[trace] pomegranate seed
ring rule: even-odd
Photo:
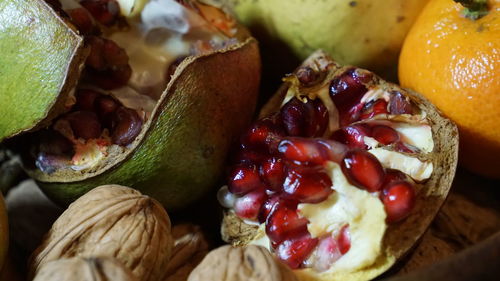
[[[350,233],[348,223],[341,228],[341,229],[339,234],[337,238],[338,243],[338,247],[340,251],[341,254],[343,255],[348,252],[351,246]]]
[[[313,139],[299,138],[289,138],[281,141],[278,147],[278,151],[283,154],[286,159],[293,161],[305,162],[317,164],[322,164],[328,160],[328,154],[325,147],[320,143]]]
[[[329,269],[333,263],[339,259],[343,255],[340,251],[338,241],[331,235],[320,239],[316,250],[314,262],[313,267],[319,272],[323,272]]]
[[[314,117],[314,109],[311,102],[309,101],[305,103],[301,101],[296,98],[289,100],[280,110],[283,123],[288,136],[297,136],[310,137],[307,132],[311,124]]]
[[[407,175],[402,172],[398,170],[391,169],[387,169],[385,172],[385,176],[383,186],[387,186],[393,182],[398,181],[403,181],[407,180]]]
[[[384,179],[384,171],[382,166],[375,156],[365,151],[359,150],[348,151],[342,163],[342,170],[352,184],[356,185],[357,187],[365,189],[370,192],[374,192],[380,190]]]
[[[270,190],[278,192],[281,191],[282,187],[285,177],[285,165],[281,159],[271,158],[266,161],[262,163],[260,170],[261,176],[264,182],[266,183]]]
[[[231,172],[229,178],[228,183],[229,191],[234,194],[239,195],[243,195],[257,188],[262,186],[262,183],[260,179],[259,173],[255,165],[251,165],[239,164],[234,167]]]
[[[394,91],[391,96],[389,102],[389,110],[391,114],[412,114],[413,112],[412,106],[410,100],[402,94],[400,92]]]
[[[118,2],[114,0],[84,0],[80,2],[83,7],[88,10],[93,17],[100,23],[104,25],[109,26],[115,23],[115,22],[119,16],[119,11],[120,11]]]
[[[61,134],[59,132],[50,130],[47,134],[42,134],[39,147],[39,152],[46,154],[53,155],[71,155],[74,153],[73,146],[72,142],[65,137]]]
[[[345,72],[337,78],[332,81],[330,85],[330,95],[339,112],[340,121],[340,125],[343,126],[347,125],[357,120],[362,107],[360,103],[361,98],[367,91],[367,89],[363,82],[369,79],[368,75],[362,77],[353,68]]]
[[[280,243],[285,240],[288,239],[301,236],[308,233],[307,226],[308,222],[306,218],[299,217],[296,209],[296,205],[291,202],[279,201],[274,207],[268,217],[266,221],[266,233],[269,238],[276,244]]]
[[[396,142],[399,141],[399,135],[397,131],[392,128],[388,126],[382,125],[377,125],[373,127],[372,128],[372,137],[376,139],[376,140],[384,145],[388,145]]]
[[[104,43],[102,51],[102,54],[105,61],[108,66],[124,66],[128,64],[129,58],[125,50],[117,45],[114,41],[110,40],[104,39]]]
[[[311,86],[317,83],[321,75],[317,72],[315,71],[311,68],[307,66],[299,68],[296,72],[296,75],[300,82],[306,86]]]
[[[85,140],[97,138],[101,135],[101,126],[96,114],[94,112],[84,111],[76,111],[69,114],[65,117],[69,122],[72,129],[74,135],[78,138],[82,138]]]
[[[326,107],[320,99],[319,98],[312,101],[314,108],[315,112],[314,121],[312,125],[311,127],[310,125],[311,131],[307,134],[313,137],[322,137],[327,129],[329,122],[329,115],[328,111]]]
[[[305,203],[318,203],[326,200],[333,191],[331,188],[332,182],[330,178],[323,169],[322,167],[298,167],[289,168],[289,170],[283,186],[284,194],[286,197]]]
[[[329,160],[338,163],[340,163],[344,157],[345,153],[348,151],[348,147],[341,143],[333,140],[317,139],[317,143],[321,145],[328,156],[327,157]]]
[[[124,146],[129,144],[134,141],[141,131],[142,125],[142,120],[138,114],[135,110],[123,107],[119,107],[116,111],[114,115],[114,119],[112,129],[111,138],[113,143],[119,145]]]
[[[280,120],[278,116],[264,118],[256,122],[243,136],[241,142],[245,147],[258,148],[264,149],[271,152],[277,149],[277,146],[281,140],[284,135],[284,132],[280,125]]]
[[[66,11],[70,17],[72,22],[77,28],[80,32],[82,34],[86,35],[91,34],[94,30],[94,25],[91,17],[89,13],[86,9],[82,8],[74,8],[76,9],[71,9]]]
[[[387,215],[386,221],[389,223],[393,223],[398,222],[402,220],[408,216],[413,207],[415,203],[415,194],[413,186],[409,182],[403,181],[395,181],[384,187],[382,199]]]
[[[235,212],[239,217],[252,220],[256,220],[262,205],[266,201],[267,197],[264,189],[262,188],[250,192],[239,198],[235,200],[234,208]]]
[[[97,97],[101,95],[101,94],[93,90],[87,89],[81,89],[77,91],[75,95],[76,99],[76,103],[75,108],[79,110],[89,111],[93,111],[94,109],[94,104]]]
[[[384,99],[379,99],[364,106],[365,109],[359,118],[362,120],[374,117],[375,115],[382,114],[386,114],[388,113],[387,108],[387,103]]]
[[[312,238],[308,233],[302,237],[284,241],[277,246],[276,253],[277,257],[291,268],[294,269],[298,269],[303,263],[311,254],[315,248],[318,243],[318,238]]]
[[[119,107],[119,103],[113,98],[110,96],[106,96],[104,95],[97,98],[95,102],[96,110],[99,115],[100,116],[104,116],[108,114],[114,113],[118,108]]]
[[[261,207],[258,217],[259,223],[265,223],[269,215],[278,201],[279,201],[279,196],[276,195],[272,195],[267,199]]]
[[[119,88],[126,85],[130,78],[132,73],[132,68],[128,65],[123,66],[115,67],[101,71],[91,70],[93,69],[88,69],[87,74],[91,82],[103,89],[107,90],[111,90]]]
[[[121,67],[124,67],[128,65],[129,58],[125,50],[119,46],[113,41],[95,36],[89,36],[88,43],[91,49],[91,51],[87,59],[86,63],[91,67],[96,70],[101,71],[113,69],[115,70]]]
[[[232,154],[232,163],[239,164],[237,163],[258,164],[265,162],[268,156],[267,153],[261,150],[256,148],[252,150],[248,148],[246,148],[242,146],[242,147],[238,148],[236,152]]]
[[[336,131],[332,136],[332,140],[333,139],[347,145],[350,148],[355,148],[366,149],[367,147],[363,138],[371,135],[371,129],[365,124],[356,124],[354,125],[348,126]]]
[[[86,64],[96,70],[104,70],[107,66],[103,57],[104,39],[96,36],[89,36],[87,40],[88,44],[90,47],[90,52],[86,60]]]
[[[116,122],[115,112],[120,106],[119,102],[110,96],[102,95],[96,99],[95,104],[95,109],[101,121],[102,125],[110,130],[112,130]]]

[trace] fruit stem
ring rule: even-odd
[[[487,0],[452,0],[460,4],[465,8],[462,10],[462,14],[466,17],[472,20],[476,20],[488,14],[488,5]]]

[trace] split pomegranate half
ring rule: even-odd
[[[38,178],[65,182],[68,172],[82,174],[96,171],[113,163],[117,155],[129,150],[139,140],[138,136],[144,133],[143,125],[150,120],[153,111],[177,67],[188,56],[197,56],[210,53],[238,43],[234,21],[215,8],[194,1],[154,0],[145,1],[113,0],[52,0],[47,2],[56,11],[71,22],[85,39],[89,52],[78,84],[66,102],[66,112],[58,117],[46,129],[29,136],[30,142],[30,153],[26,157],[25,165],[36,171]]]
[[[284,78],[285,84],[264,108],[259,119],[244,134],[234,152],[227,183],[219,192],[219,201],[227,209],[222,228],[223,239],[234,244],[259,244],[268,248],[281,260],[295,270],[302,280],[324,280],[371,279],[387,269],[415,243],[425,230],[442,203],[449,189],[455,171],[457,148],[457,135],[455,126],[448,120],[440,116],[436,109],[422,97],[382,80],[371,72],[353,67],[339,66],[319,50],[292,74]]]

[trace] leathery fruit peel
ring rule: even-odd
[[[152,0],[145,4],[142,13],[148,12],[154,18],[149,22],[141,22],[149,31],[157,32],[158,26],[148,26],[158,16],[156,7],[162,3],[164,10],[178,11],[177,17],[187,15],[183,20],[184,26],[168,26],[169,30],[177,28],[178,38],[191,29],[204,36],[212,34],[222,40],[196,40],[175,42],[187,52],[175,54],[170,64],[161,65],[161,71],[152,70],[145,74],[160,73],[166,78],[157,86],[154,106],[148,110],[134,108],[137,113],[130,113],[135,103],[119,96],[121,89],[135,89],[134,71],[142,70],[142,58],[128,48],[139,38],[144,46],[157,43],[154,38],[163,38],[161,33],[156,37],[139,34],[134,26],[139,20],[121,15],[113,23],[105,22],[89,8],[94,30],[84,30],[63,0],[62,11],[39,0],[6,0],[1,3],[0,26],[6,27],[1,34],[0,52],[14,54],[0,58],[1,102],[7,112],[0,120],[0,140],[27,131],[30,131],[5,141],[21,153],[28,153],[30,140],[37,139],[41,131],[49,131],[49,139],[62,118],[74,131],[70,135],[76,151],[90,142],[88,133],[77,136],[79,119],[70,117],[73,111],[84,106],[78,104],[78,90],[95,91],[118,104],[123,115],[111,120],[111,125],[99,124],[98,129],[106,128],[95,143],[104,140],[113,149],[102,152],[102,147],[97,145],[90,156],[101,155],[92,166],[74,169],[69,164],[63,169],[51,168],[48,173],[31,162],[24,161],[24,168],[51,199],[62,204],[68,204],[95,186],[110,183],[130,186],[157,199],[168,209],[180,208],[199,198],[214,185],[222,171],[230,143],[250,121],[255,108],[260,78],[260,60],[257,42],[247,31],[228,16],[210,6],[193,1],[180,3],[173,1],[160,2]],[[113,132],[123,120],[138,123],[141,129],[130,138],[114,137]],[[101,68],[102,60],[95,62],[96,49],[103,52],[114,50],[115,56],[104,57],[104,62],[112,66]],[[130,39],[116,31],[124,20],[129,22]],[[142,54],[146,63],[155,55],[148,46]],[[91,121],[103,117],[97,113],[82,115]],[[125,71],[123,77],[113,76],[117,69]],[[104,49],[95,48],[94,42],[104,45]],[[70,161],[74,164],[76,153]],[[79,4],[76,9],[84,10]],[[102,32],[94,32],[99,27]]]
[[[369,71],[336,63],[324,51],[316,51],[295,72],[285,77],[282,86],[261,110],[259,118],[241,138],[243,153],[235,155],[226,186],[222,187],[218,194],[219,201],[226,208],[221,229],[223,240],[235,246],[260,245],[267,248],[294,270],[300,280],[370,280],[386,271],[407,254],[425,232],[447,197],[455,174],[458,155],[458,133],[455,124],[441,115],[437,108],[421,95],[383,80]],[[253,176],[254,171],[260,171],[261,178],[256,180]]]

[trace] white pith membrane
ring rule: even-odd
[[[99,138],[84,139],[75,137],[69,122],[63,118],[54,120],[51,129],[58,132],[72,143],[74,151],[72,158],[58,156],[51,158],[51,166],[44,171],[37,163],[37,170],[54,178],[63,178],[67,172],[76,172],[80,174],[92,173],[111,163],[117,154],[122,154],[135,147],[141,136],[161,95],[165,90],[170,79],[173,74],[169,68],[173,64],[179,64],[179,60],[188,56],[206,54],[239,42],[235,37],[236,27],[230,18],[219,19],[223,12],[204,4],[188,1],[183,5],[173,0],[116,0],[120,6],[120,23],[109,27],[101,25],[92,17],[93,23],[98,26],[102,33],[99,37],[112,40],[120,47],[124,49],[129,58],[128,63],[133,71],[126,85],[112,90],[103,90],[93,84],[83,80],[73,90],[65,104],[69,110],[76,103],[75,92],[82,89],[89,89],[114,98],[123,107],[135,110],[142,120],[141,132],[131,143],[124,145],[113,144],[108,128],[104,128]],[[62,10],[84,9],[78,0],[61,0]]]
[[[341,168],[340,161],[327,161],[322,165],[332,181],[333,193],[320,203],[299,203],[297,209],[299,216],[308,219],[307,229],[311,237],[325,241],[328,236],[337,239],[343,227],[348,226],[350,238],[350,248],[342,255],[337,254],[325,263],[325,253],[320,251],[319,243],[297,270],[301,276],[309,275],[313,276],[325,274],[329,276],[339,276],[339,278],[375,265],[379,257],[383,254],[382,243],[386,229],[391,226],[386,223],[386,213],[384,205],[379,197],[382,191],[370,192],[352,184]],[[434,145],[431,127],[425,113],[413,105],[413,114],[378,114],[364,120],[357,121],[349,125],[366,124],[370,126],[383,125],[393,129],[399,134],[399,140],[408,151],[402,151],[393,145],[384,145],[371,136],[364,136],[363,141],[366,146],[364,150],[374,155],[385,169],[391,169],[400,171],[407,175],[406,181],[413,185],[416,194],[422,183],[431,177],[433,170],[432,162],[425,159],[425,155],[433,151]],[[301,86],[297,75],[289,75],[284,80],[289,86],[281,104],[281,108],[294,98],[307,102],[319,98],[327,109],[329,119],[327,129],[321,139],[328,139],[340,128],[339,111],[330,96],[329,88],[332,78],[325,78],[321,83],[308,87]],[[360,99],[360,103],[367,104],[379,100],[389,103],[391,93],[383,89],[376,83],[366,85],[368,91]],[[246,224],[259,226],[256,234],[250,243],[267,247],[271,252],[275,252],[266,233],[266,224],[250,219],[240,217]],[[235,215],[234,204],[240,196],[232,194],[226,185],[220,189],[218,197],[221,204]],[[331,62],[320,60],[308,65],[317,72],[328,72]],[[266,190],[267,195],[273,195],[272,191]]]

